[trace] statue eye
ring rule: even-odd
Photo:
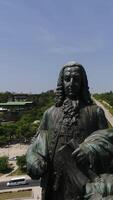
[[[68,82],[70,81],[70,76],[65,76],[64,79],[67,83]]]

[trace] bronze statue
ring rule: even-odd
[[[89,174],[89,180],[86,184],[85,188],[84,199],[91,200],[113,200],[113,128],[109,129],[99,130],[94,132],[84,140],[84,142],[80,144],[78,149],[77,149],[73,152],[73,156],[74,156],[76,160],[76,155],[80,154],[80,152],[86,155],[89,162],[89,168],[88,166]]]
[[[84,140],[95,131],[100,129],[104,129],[108,127],[107,122],[103,110],[92,102],[88,86],[87,76],[85,71],[82,65],[75,62],[70,62],[64,65],[60,73],[57,85],[56,96],[56,104],[47,110],[44,114],[38,131],[36,135],[33,139],[27,153],[27,164],[28,174],[33,178],[38,180],[41,176],[42,198],[44,200],[73,200],[82,199],[85,193],[85,189],[86,183],[90,180],[90,176],[94,177],[92,172],[90,175],[89,164],[89,158],[87,154],[79,148],[79,144],[83,143]]]

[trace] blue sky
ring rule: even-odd
[[[101,92],[113,90],[113,0],[59,0],[0,0],[0,70],[1,74],[0,79],[0,92],[10,91],[13,92],[27,92],[38,93],[55,88],[59,72],[63,64],[67,63],[69,61],[74,60],[82,64],[85,68],[87,73],[91,92]]]

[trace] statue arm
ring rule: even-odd
[[[93,181],[94,182],[90,182],[86,184],[86,189],[85,200],[101,200],[99,199],[104,200],[113,200],[113,175],[111,174],[100,174],[100,175],[96,177]]]
[[[84,142],[80,144],[78,150],[76,151],[75,152],[75,156],[77,156],[77,152],[79,149],[79,151],[83,152],[88,155],[90,163],[89,167],[94,173],[94,178],[90,180],[92,181],[86,184],[86,188],[85,199],[90,200],[101,200],[99,199],[112,200],[113,198],[113,177],[112,173],[111,175],[108,173],[112,172],[113,160],[112,162],[113,154],[113,128],[111,129],[100,130],[93,132],[93,134],[86,138]],[[95,175],[98,174],[99,174],[99,176]],[[105,195],[106,192],[106,197]],[[102,176],[101,174],[102,172]],[[103,197],[104,195],[104,199]]]
[[[80,145],[79,144],[79,148],[78,148],[74,151],[72,155],[74,156],[72,157],[76,157],[76,161],[77,161],[79,165],[83,165],[83,167],[86,160],[86,163],[88,159],[86,158],[90,157],[92,158],[96,157],[97,153],[96,154],[97,150],[95,147],[95,145],[97,144],[93,143],[93,147],[90,143],[89,141],[90,135],[88,138],[88,142],[85,142],[86,140]],[[108,128],[108,125],[107,120],[105,116],[104,111],[99,107],[95,105],[96,106],[93,106],[91,107],[93,111],[92,114],[92,118],[95,119],[96,127],[97,125],[97,131],[99,128],[99,130]],[[101,132],[102,134],[104,133],[102,132]],[[100,148],[100,146],[97,147]]]
[[[89,161],[90,165],[90,166],[96,173],[101,172],[101,173],[107,171],[105,170],[109,171],[111,166],[111,162],[113,155],[113,129],[106,129],[104,130],[99,130],[94,132],[89,136],[86,138],[84,142],[80,144],[78,148],[74,151],[72,155],[78,159],[79,159],[80,162],[80,157],[84,157],[82,156],[85,155]]]
[[[101,173],[107,170],[109,171],[111,163],[111,162],[113,155],[113,129],[104,129],[106,130],[102,130],[96,131],[86,139],[85,140],[82,144],[80,144],[79,148],[89,156],[89,160],[92,167],[98,171],[98,168],[101,172]],[[99,162],[99,166],[98,164]]]
[[[99,107],[97,107],[97,111],[98,125],[98,129],[104,129],[108,128],[108,123],[104,113],[103,109]]]
[[[27,164],[27,173],[34,179],[38,179],[45,173],[47,165],[48,148],[48,132],[46,126],[46,117],[47,113],[45,113],[42,120],[40,127],[38,131],[32,140],[32,142],[28,149],[26,156]]]

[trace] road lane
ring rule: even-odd
[[[109,110],[105,108],[102,104],[93,97],[92,98],[96,104],[102,108],[104,110],[105,114],[106,117],[110,124],[113,126],[113,116],[109,111]]]

